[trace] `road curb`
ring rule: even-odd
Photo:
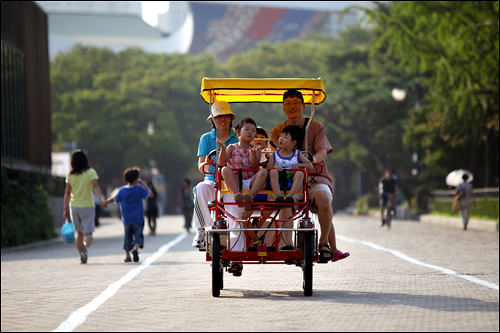
[[[411,220],[411,221],[424,223],[437,224],[456,229],[462,229],[463,227],[461,217],[442,216],[438,215],[428,214],[423,214],[418,217],[418,220]],[[468,225],[468,230],[477,230],[491,232],[499,232],[499,222],[492,220],[470,219]],[[371,211],[366,215],[373,217],[380,218],[380,212]],[[404,220],[398,219],[394,219],[395,222]]]
[[[63,240],[59,238],[61,236],[58,236],[58,237],[48,240],[36,242],[28,244],[10,247],[5,248],[1,249],[1,253],[8,253],[21,251],[33,249],[61,243],[64,243]]]
[[[423,214],[425,215],[420,215],[420,222],[425,223],[440,224],[452,228],[458,229],[462,229],[463,227],[462,221],[460,217],[452,217],[440,216],[428,214]],[[498,233],[499,229],[499,222],[497,221],[490,220],[470,219],[467,227],[469,231],[470,230],[478,230]]]

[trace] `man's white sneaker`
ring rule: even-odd
[[[198,248],[204,248],[205,246],[204,233],[204,229],[199,229],[197,230],[192,243],[192,246]]]

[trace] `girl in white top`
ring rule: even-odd
[[[293,197],[301,187],[304,179],[304,173],[300,171],[290,172],[286,170],[287,178],[286,184],[280,184],[279,179],[279,173],[285,169],[291,169],[306,168],[310,173],[315,171],[313,164],[296,148],[302,136],[301,129],[297,126],[286,126],[279,135],[278,144],[279,148],[270,158],[268,165],[271,187],[276,197],[275,201],[293,203],[294,201]],[[290,190],[284,199],[281,191],[282,187]]]

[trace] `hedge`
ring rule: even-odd
[[[474,204],[471,205],[470,217],[473,218],[494,220],[499,221],[499,199],[484,198],[486,199],[476,199]],[[459,216],[459,213],[452,213],[452,201],[437,200],[437,199],[433,201],[433,206],[432,213],[436,214],[452,216]]]
[[[1,168],[1,248],[20,245],[53,238],[57,236],[55,229],[55,220],[51,213],[48,203],[48,195],[45,188],[49,177],[44,175]]]
[[[369,193],[364,195],[357,200],[355,204],[355,211],[358,213],[367,213],[370,209],[371,208],[378,207],[379,205],[379,196],[373,193]]]

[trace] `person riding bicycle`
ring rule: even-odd
[[[384,210],[386,207],[389,199],[391,203],[391,214],[394,215],[395,211],[395,200],[397,196],[398,190],[398,182],[396,178],[392,169],[387,169],[385,177],[382,178],[379,183],[379,188],[381,211],[381,218],[382,222],[381,227],[385,224],[384,214]]]

